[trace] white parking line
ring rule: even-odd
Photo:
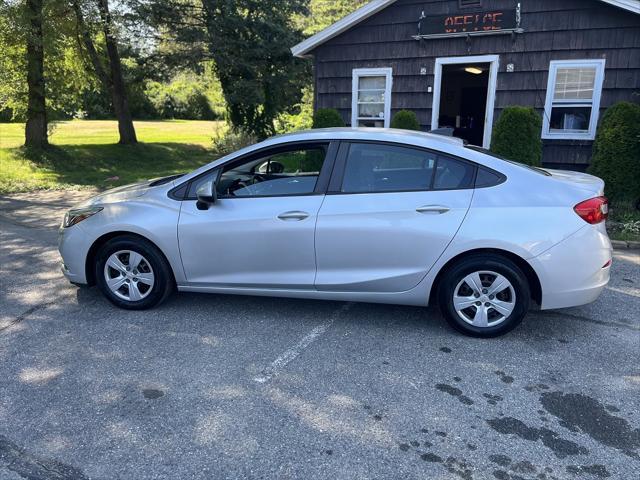
[[[262,371],[262,375],[253,378],[254,382],[264,383],[274,376],[278,374],[280,370],[300,355],[304,349],[317,340],[336,320],[339,316],[351,309],[352,303],[346,303],[336,310],[326,322],[315,327],[296,344],[277,357],[273,362]]]

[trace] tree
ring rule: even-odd
[[[309,0],[309,14],[301,16],[298,21],[301,26],[305,36],[310,36],[320,31],[366,4],[370,0]]]
[[[96,0],[98,28],[103,32],[108,66],[108,70],[103,66],[103,62],[94,43],[92,27],[86,21],[80,0],[72,0],[72,5],[77,21],[79,36],[95,72],[105,88],[110,94],[115,115],[118,122],[118,127],[121,144],[131,144],[138,143],[130,111],[126,87],[123,77],[121,61],[116,39],[113,19],[109,7],[108,0]]]
[[[302,90],[310,73],[308,65],[292,56],[290,48],[302,38],[302,34],[293,24],[292,17],[305,11],[306,0],[202,0],[203,13],[208,51],[213,59],[216,73],[220,81],[227,105],[227,113],[232,126],[244,129],[261,139],[273,134],[275,130],[274,120],[299,102],[302,96]]]
[[[275,133],[275,122],[282,114],[294,112],[302,97],[302,89],[310,82],[310,66],[305,62],[292,56],[290,48],[302,39],[302,34],[294,19],[306,12],[307,0],[150,0],[136,10],[138,16],[144,16],[151,21],[156,32],[164,33],[169,32],[181,47],[172,50],[182,52],[182,59],[185,65],[194,65],[205,59],[213,60],[214,72],[219,79],[226,105],[226,115],[233,128],[243,129],[260,139]]]
[[[25,129],[25,146],[40,148],[48,146],[47,119],[45,96],[44,57],[43,26],[43,0],[26,0],[25,10],[28,26],[26,42],[27,75],[28,95],[27,118]]]
[[[66,2],[43,0],[42,21],[46,116],[48,121],[69,117],[82,108],[84,93],[96,88],[94,77],[86,75],[85,66],[77,51],[76,24],[73,14]],[[31,26],[28,18],[26,1],[0,1],[0,80],[0,121],[26,121],[29,99],[28,84],[25,80],[27,75],[27,42]]]

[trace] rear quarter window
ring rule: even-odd
[[[475,183],[475,188],[482,188],[491,187],[502,183],[505,179],[504,175],[484,167],[479,167]]]
[[[439,155],[438,157],[433,187],[434,190],[445,190],[472,188],[475,174],[475,168],[474,164]]]

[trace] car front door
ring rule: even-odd
[[[183,265],[188,283],[208,286],[313,289],[315,271],[314,234],[317,215],[326,191],[333,148],[327,143],[292,144],[263,151],[231,162],[192,181],[181,209],[178,227],[178,238]],[[201,183],[212,179],[216,180],[217,201],[204,210],[199,209],[194,195]]]
[[[451,241],[462,223],[471,202],[476,167],[471,163],[422,149],[392,144],[354,142],[341,144],[328,193],[318,215],[316,234],[317,271],[315,284],[317,289],[327,291],[398,292],[410,290],[420,282]]]

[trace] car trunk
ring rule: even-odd
[[[567,184],[585,192],[585,198],[600,196],[604,195],[604,188],[605,184],[603,180],[595,176],[579,172],[549,169],[542,169],[550,174],[553,179]]]

